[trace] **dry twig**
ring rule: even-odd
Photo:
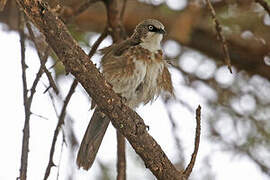
[[[92,57],[98,48],[102,41],[106,38],[108,34],[108,31],[107,26],[99,37],[95,42],[91,48],[91,49],[88,55],[90,59]]]
[[[60,170],[60,165],[62,158],[64,145],[65,143],[65,137],[63,133],[63,137],[61,145],[61,151],[59,160],[58,165],[57,176],[56,180],[60,179],[59,178]]]
[[[34,95],[35,94],[37,85],[43,73],[41,66],[35,78],[30,90],[30,95],[28,98],[28,89],[26,77],[26,72],[27,66],[25,60],[25,42],[24,23],[25,25],[24,15],[21,11],[20,13],[19,20],[19,29],[21,48],[21,59],[22,71],[23,91],[23,96],[25,115],[25,122],[23,130],[23,139],[22,146],[21,161],[20,176],[20,180],[26,180],[27,174],[27,166],[28,160],[29,146],[30,130],[30,126],[31,106]]]
[[[42,52],[39,47],[33,31],[29,22],[26,22],[26,26],[28,30],[30,37],[30,38],[33,42],[36,48],[40,61],[41,66],[47,77],[50,84],[50,86],[44,91],[46,92],[51,86],[57,95],[59,92],[58,88],[57,87],[55,82],[54,81],[50,71],[49,71],[45,65],[47,61],[49,54],[49,47],[46,47],[43,57],[41,52]]]
[[[195,164],[196,159],[198,152],[200,140],[201,128],[201,107],[200,104],[196,110],[196,125],[197,123],[196,128],[195,139],[195,143],[193,144],[195,144],[193,153],[190,161],[187,167],[184,172],[184,174],[186,178],[187,179],[188,179],[192,171]]]
[[[52,143],[50,151],[49,161],[45,172],[44,179],[44,180],[48,179],[49,175],[50,175],[51,167],[55,166],[54,162],[53,161],[53,157],[55,149],[56,142],[57,138],[62,126],[64,123],[66,113],[66,109],[69,102],[71,98],[71,97],[75,91],[75,87],[76,88],[78,83],[77,80],[74,80],[66,97],[64,101],[64,104],[61,111],[58,121],[58,123],[54,132],[53,140]]]
[[[225,62],[227,65],[230,72],[231,74],[232,72],[231,65],[231,61],[228,49],[227,43],[225,38],[223,34],[222,33],[222,29],[218,20],[217,21],[216,13],[210,1],[211,0],[206,0],[206,1],[208,5],[208,9],[209,7],[212,17],[214,25],[215,23],[215,28],[218,36],[218,40],[220,40],[222,44],[222,47],[225,58]]]
[[[28,89],[27,90],[26,74],[26,70],[27,66],[25,60],[25,36],[23,26],[24,28],[24,20],[23,13],[20,12],[19,21],[19,32],[20,36],[21,52],[21,58],[22,72],[23,92],[23,96],[25,112],[25,122],[23,132],[23,139],[22,148],[21,159],[20,178],[22,180],[26,180],[27,174],[27,164],[28,160],[29,144],[29,133],[30,129],[29,124],[29,120],[31,112],[30,111],[29,103],[27,95]]]

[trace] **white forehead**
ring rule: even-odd
[[[138,25],[141,26],[145,26],[152,25],[159,29],[164,29],[164,25],[160,22],[158,20],[152,19],[148,19],[143,21]]]

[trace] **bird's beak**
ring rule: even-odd
[[[166,34],[166,31],[163,29],[158,29],[158,31],[157,32],[161,34]]]

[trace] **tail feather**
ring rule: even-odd
[[[103,112],[101,112],[99,108],[96,108],[85,133],[78,152],[77,159],[77,164],[79,168],[82,167],[86,170],[88,170],[92,165],[94,161],[99,148],[103,139],[105,133],[110,122],[110,121],[107,117]]]

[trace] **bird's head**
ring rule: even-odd
[[[153,19],[148,19],[143,21],[137,25],[133,34],[132,37],[140,41],[140,44],[145,48],[151,51],[155,51],[161,49],[160,43],[162,39],[164,34],[166,33],[163,24],[157,20]]]

